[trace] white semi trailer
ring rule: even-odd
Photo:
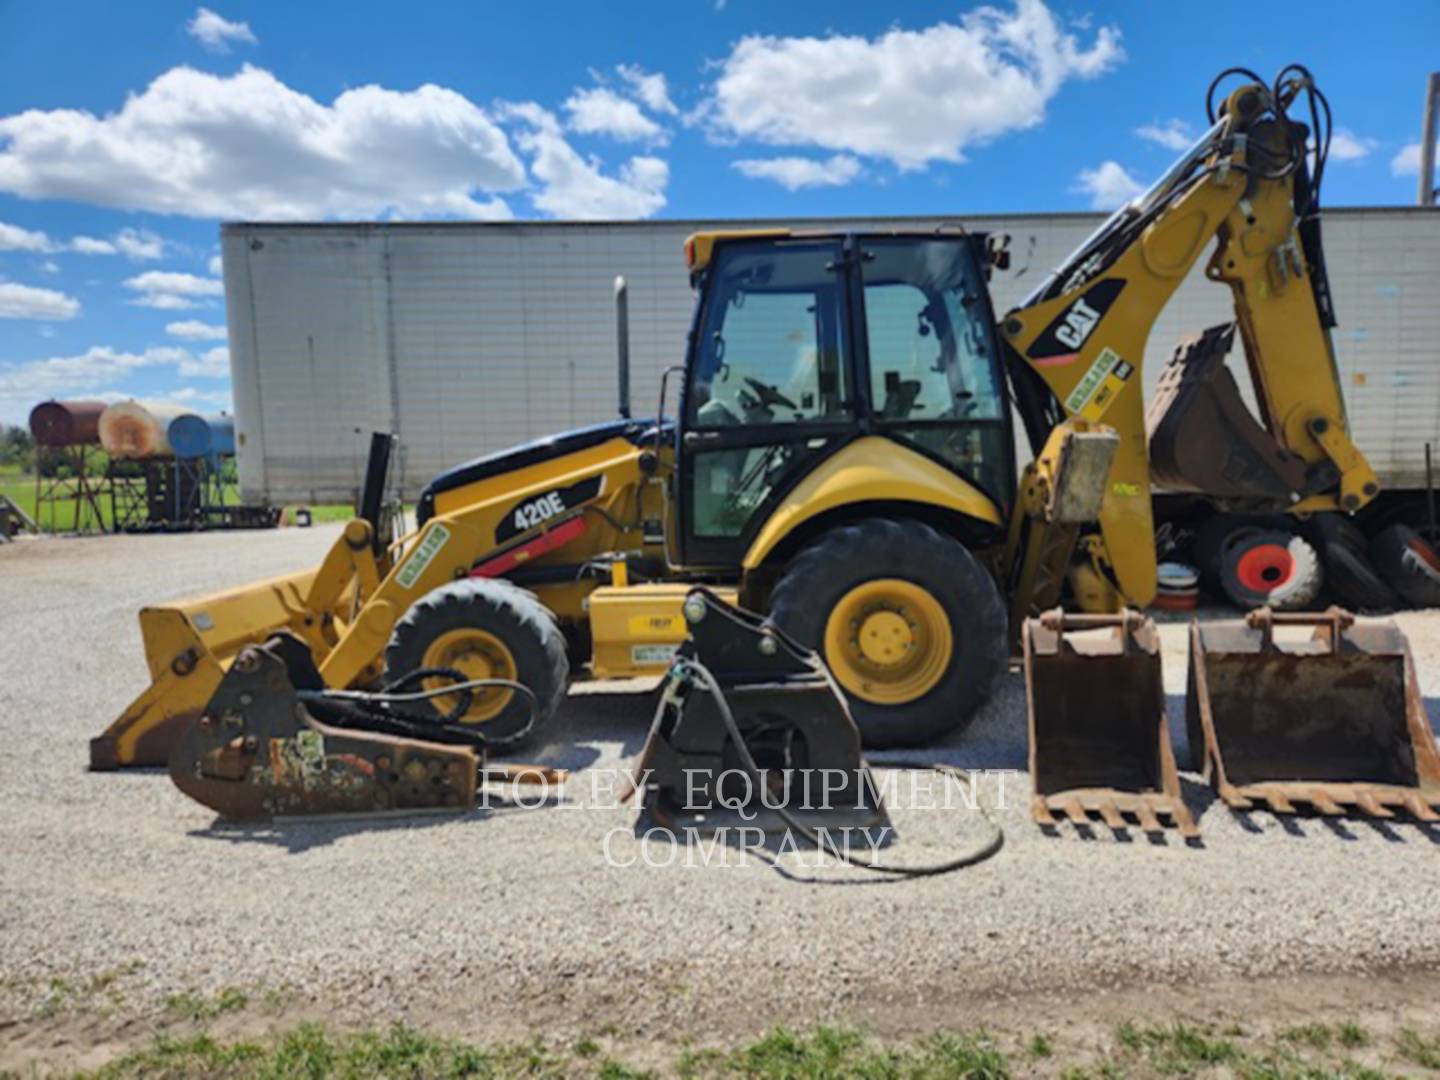
[[[653,411],[662,370],[682,360],[692,301],[681,250],[684,237],[700,228],[895,229],[965,228],[1011,236],[1012,266],[992,281],[997,311],[1019,298],[1102,220],[1092,213],[954,217],[724,222],[678,221],[627,223],[227,224],[222,239],[241,486],[247,500],[277,503],[351,501],[361,483],[369,430],[390,430],[401,438],[401,488],[413,495],[436,473],[466,459],[614,416],[616,403],[613,281],[620,274],[629,281],[632,383],[637,414]],[[1387,488],[1371,514],[1423,522],[1426,444],[1440,448],[1440,213],[1428,208],[1338,208],[1325,211],[1325,246],[1338,319],[1334,340],[1353,432]],[[1144,360],[1148,391],[1178,338],[1230,318],[1229,290],[1204,280],[1197,268],[1158,321]],[[1244,362],[1232,355],[1232,367],[1245,387]]]

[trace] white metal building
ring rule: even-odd
[[[855,230],[930,229],[946,224],[1012,235],[1013,267],[991,283],[998,312],[1019,299],[1102,221],[1100,214],[1041,214],[988,217],[637,223],[230,224],[221,232],[242,488],[246,498],[285,502],[349,501],[360,484],[370,430],[392,430],[401,437],[402,488],[410,497],[443,468],[532,438],[614,417],[617,402],[613,283],[618,273],[629,280],[635,415],[653,415],[662,369],[682,362],[692,300],[682,251],[685,236],[716,226]],[[1336,347],[1355,436],[1389,487],[1413,487],[1423,483],[1423,443],[1440,444],[1440,212],[1416,208],[1326,210],[1324,239],[1337,313]],[[1177,339],[1230,318],[1229,290],[1202,279],[1203,260],[1158,321],[1145,358],[1147,392]],[[1239,356],[1231,366],[1246,385]]]

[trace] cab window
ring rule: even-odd
[[[1003,492],[1010,466],[1003,383],[993,342],[986,285],[967,240],[954,239],[867,242],[861,262],[871,407],[879,429],[930,454],[994,492]]]
[[[834,245],[797,243],[747,251],[743,246],[722,254],[714,270],[710,297],[700,331],[693,386],[688,392],[688,426],[706,428],[795,424],[848,417],[849,399],[842,357],[841,326],[841,279],[834,269]]]

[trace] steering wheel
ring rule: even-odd
[[[791,400],[779,392],[777,388],[749,376],[744,376],[743,381],[752,389],[759,399],[760,407],[766,407],[777,406],[794,411],[798,408]]]

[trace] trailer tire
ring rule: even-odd
[[[1405,524],[1395,524],[1378,533],[1371,541],[1370,554],[1380,575],[1406,602],[1416,607],[1440,607],[1440,552],[1415,530]]]
[[[821,535],[790,562],[772,591],[769,614],[774,624],[803,644],[821,653],[844,691],[865,745],[874,748],[922,745],[966,726],[1008,664],[1007,615],[994,579],[958,540],[916,520],[875,518],[841,526]],[[903,650],[919,649],[914,658],[897,651],[898,660],[860,647],[860,635],[873,619],[900,636]],[[855,626],[854,656],[847,641]]]
[[[1400,606],[1399,597],[1385,582],[1362,549],[1357,552],[1349,542],[1328,543],[1325,549],[1326,584],[1328,589],[1343,606],[1352,611],[1363,613],[1380,613],[1394,610]]]
[[[1255,529],[1228,544],[1223,555],[1222,586],[1226,595],[1244,611],[1263,606],[1282,611],[1306,609],[1318,598],[1324,579],[1321,560],[1313,545],[1298,534],[1276,530]]]
[[[526,731],[532,707],[525,695],[513,690],[478,690],[462,722],[478,724],[493,749],[509,749],[531,743],[558,710],[568,688],[570,668],[565,639],[552,613],[530,592],[502,579],[468,578],[437,587],[413,605],[395,625],[385,656],[388,679],[393,680],[419,668],[440,667],[456,668],[473,678],[496,677],[516,680],[534,693],[534,724]],[[451,700],[440,697],[441,706],[420,705],[439,716]]]
[[[1369,541],[1364,531],[1348,518],[1337,512],[1322,512],[1315,515],[1308,524],[1308,533],[1312,536],[1328,550],[1331,546],[1340,545],[1363,557],[1367,554]]]

